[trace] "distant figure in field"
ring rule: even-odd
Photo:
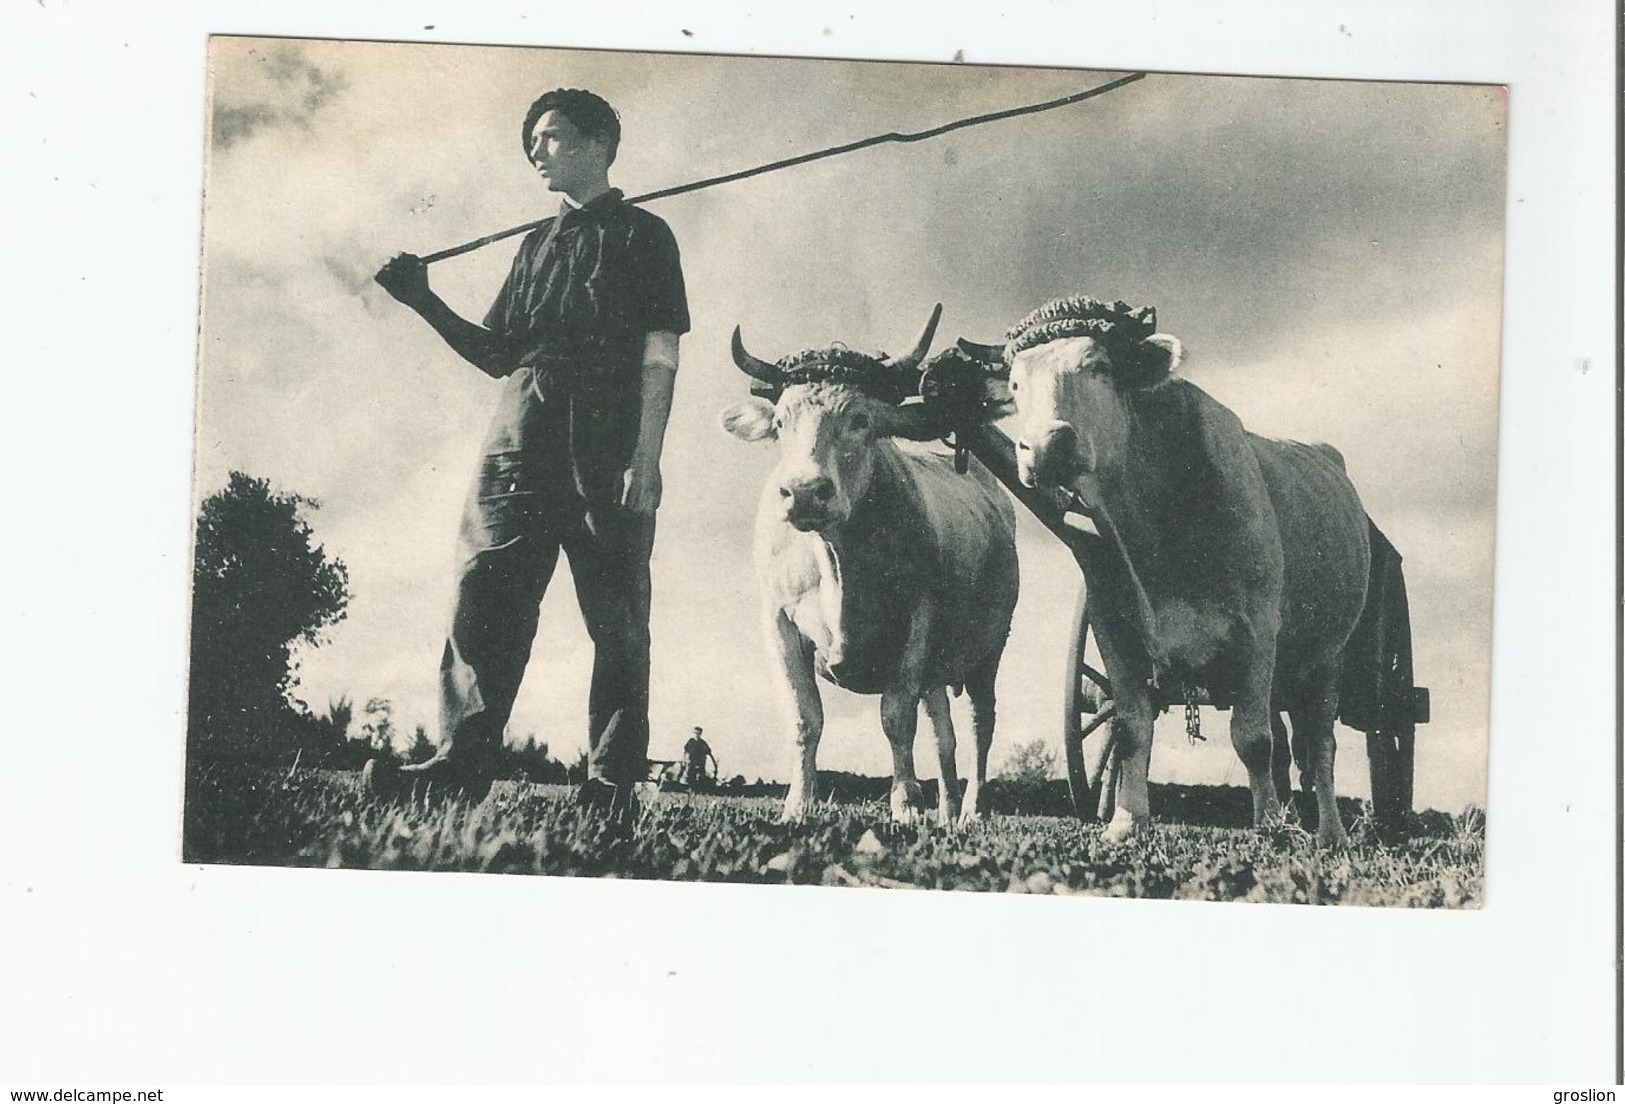
[[[708,784],[714,776],[707,774],[706,762],[709,758],[713,770],[719,771],[719,766],[709,745],[703,738],[703,728],[697,725],[693,730],[693,734],[684,746],[683,753],[685,764],[684,781],[693,788]]]

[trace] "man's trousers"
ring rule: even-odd
[[[562,550],[568,558],[580,609],[595,650],[588,709],[589,775],[620,785],[643,780],[647,770],[650,643],[650,567],[655,517],[636,515],[615,502],[589,503],[577,490],[567,470],[513,453],[486,455],[464,510],[458,541],[458,566],[451,626],[441,662],[440,691],[441,754],[476,761],[495,758],[527,665],[539,620],[539,608]]]

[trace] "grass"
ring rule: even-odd
[[[358,774],[335,770],[282,770],[216,761],[189,769],[184,851],[188,862],[347,868],[434,870],[712,881],[1411,907],[1478,907],[1483,899],[1484,820],[1475,810],[1458,817],[1425,813],[1404,841],[1384,844],[1358,802],[1347,802],[1351,846],[1335,854],[1317,853],[1312,835],[1287,818],[1265,832],[1229,825],[1246,792],[1222,787],[1153,787],[1152,806],[1162,816],[1147,834],[1124,845],[1103,842],[1100,826],[1063,816],[994,814],[966,830],[895,826],[880,800],[824,804],[801,825],[780,825],[775,798],[658,794],[646,800],[631,833],[615,832],[601,816],[573,805],[568,787],[500,781],[485,802],[400,807],[372,801],[360,791]]]

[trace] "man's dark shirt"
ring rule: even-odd
[[[701,737],[691,737],[686,743],[683,750],[686,758],[692,770],[703,772],[706,759],[713,754],[708,744]]]
[[[528,233],[483,324],[505,344],[506,384],[485,444],[485,454],[513,454],[552,473],[566,457],[578,489],[590,498],[617,497],[619,480],[636,443],[640,419],[642,355],[648,332],[687,333],[690,323],[678,248],[669,227],[659,217],[624,202],[616,189],[579,208],[562,207],[560,215]]]

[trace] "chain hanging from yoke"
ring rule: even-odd
[[[1188,741],[1193,747],[1198,741],[1206,742],[1201,730],[1197,688],[1189,682],[1181,682],[1181,691],[1185,708],[1185,729]]]

